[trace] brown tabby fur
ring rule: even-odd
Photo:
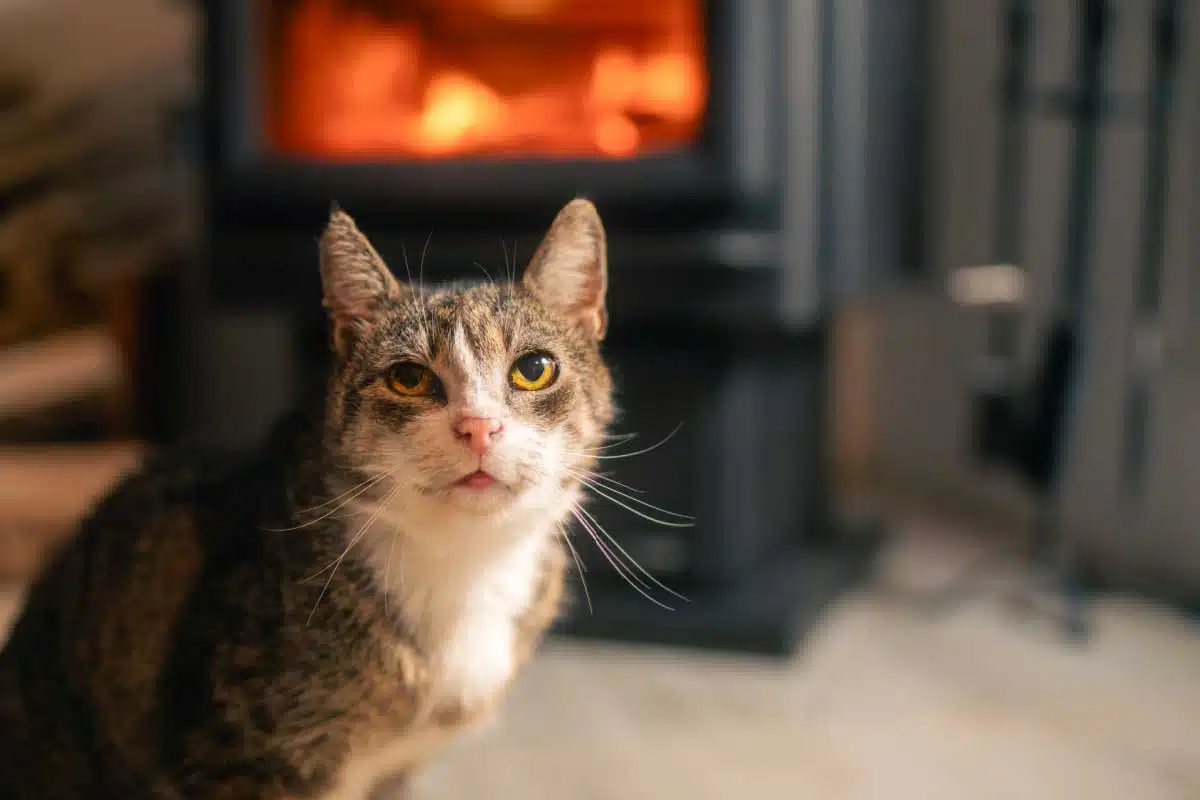
[[[489,714],[500,694],[461,703],[438,695],[440,634],[401,593],[386,592],[389,579],[368,556],[375,527],[356,545],[362,515],[313,513],[378,471],[378,453],[388,450],[416,464],[418,474],[439,477],[447,455],[410,437],[422,420],[437,420],[456,394],[417,401],[395,397],[377,377],[391,364],[423,351],[433,365],[443,365],[457,325],[482,362],[510,363],[516,350],[533,347],[551,352],[563,363],[560,381],[543,392],[509,392],[507,414],[539,431],[559,434],[574,470],[589,468],[612,414],[610,377],[600,355],[606,270],[602,228],[591,204],[576,200],[561,212],[521,283],[446,287],[426,292],[397,283],[347,215],[335,211],[322,242],[322,272],[337,354],[324,407],[300,413],[251,456],[236,462],[191,455],[165,457],[123,483],[84,523],[80,534],[33,587],[24,613],[0,657],[0,797],[306,798],[332,796],[352,755],[386,742],[462,728]],[[559,610],[565,561],[558,539],[550,536],[542,548],[533,599],[516,618],[515,663],[524,663]],[[438,530],[390,530],[397,565]],[[577,498],[579,481],[558,470],[554,491]],[[387,502],[384,481],[360,497],[377,507]],[[393,770],[406,775],[421,764],[416,763],[396,763]],[[557,533],[561,516],[546,522]]]

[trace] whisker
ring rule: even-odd
[[[691,517],[664,509],[610,487],[600,486],[584,476],[567,469],[568,474],[580,481],[584,486],[602,497],[649,521],[669,527],[692,527],[695,520]],[[688,522],[676,522],[658,519],[627,505],[606,492],[611,492],[616,495],[653,511],[687,521]]]
[[[380,504],[380,508],[376,508],[375,512],[364,526],[359,528],[350,543],[340,556],[329,563],[313,574],[305,577],[300,580],[301,583],[306,583],[315,579],[340,563],[341,557],[345,556],[364,532],[367,526],[373,523],[384,502],[391,499],[395,491],[384,497]]]
[[[392,538],[389,545],[388,554],[385,563],[385,576],[383,588],[385,615],[390,615],[389,607],[390,591],[390,574],[391,564],[396,542],[399,532],[399,525],[398,523],[393,532]]]
[[[597,547],[610,559],[610,563],[616,562],[613,566],[625,581],[640,587],[647,592],[652,591],[653,587],[641,578],[637,573],[630,569],[626,563],[599,534],[594,526],[595,518],[590,516],[585,517],[579,515],[584,513],[583,507],[577,505],[575,514],[576,518],[592,537]]]
[[[420,326],[421,340],[428,346],[428,334],[424,301],[423,281],[419,279],[417,283],[417,292],[411,294],[411,305],[416,314]],[[414,284],[405,244],[401,241],[401,250],[409,285]],[[424,251],[423,247],[421,261],[423,267]],[[429,239],[427,238],[425,245],[428,245]],[[432,236],[432,230],[429,235]]]
[[[349,543],[332,565],[332,570],[316,600],[307,620],[306,625],[310,624],[313,616],[331,583],[341,562],[385,509],[387,504],[401,487],[397,486],[390,491],[380,502],[367,521],[356,533],[351,539]],[[317,572],[312,578],[321,573]]]
[[[617,459],[634,457],[648,453],[665,444],[679,432],[683,424],[681,423],[665,437],[656,443],[646,448],[634,452],[605,455],[597,455],[597,453],[603,453],[609,446],[603,446],[593,451],[584,450],[578,451],[564,450],[558,451],[563,455],[589,457],[599,459]]]
[[[400,242],[403,263],[404,263],[407,281],[410,285],[413,283],[413,279],[407,254],[405,242]]]
[[[420,254],[418,268],[418,282],[420,302],[420,316],[422,328],[422,337],[425,345],[427,357],[431,357],[430,352],[432,345],[432,340],[429,333],[429,310],[426,303],[426,297],[423,277],[424,265],[433,234],[432,228],[427,235]]]
[[[578,505],[578,510],[590,521],[627,560],[630,565],[637,570],[656,587],[662,590],[684,602],[689,602],[688,598],[665,585],[649,572],[630,554],[624,548],[615,537],[610,534],[586,508]]]
[[[261,530],[269,532],[292,532],[309,527],[331,517],[351,502],[387,478],[391,477],[391,473],[385,472],[352,489],[349,497],[344,494],[321,505],[326,505],[344,497],[346,498],[341,502],[316,518],[293,526],[281,528],[262,527]],[[317,510],[322,506],[316,506],[311,510]]]
[[[352,493],[356,490],[369,484],[374,484],[389,474],[385,471],[371,476],[356,484],[337,496],[316,505],[304,508],[296,508],[292,510],[296,513],[307,513],[314,512],[331,504],[334,503]]]
[[[610,460],[630,458],[649,453],[667,443],[675,434],[677,430],[662,440],[648,447],[635,451],[627,453],[611,454],[603,454],[599,455],[593,454],[581,453],[576,455],[590,455],[595,458],[602,460]]]
[[[579,513],[579,507],[575,506],[571,509],[575,517],[590,534],[598,549],[618,574],[636,591],[649,601],[666,610],[673,612],[673,608],[654,597],[645,589],[636,575],[628,573],[626,568],[621,564],[614,554]]]
[[[423,269],[426,256],[433,234],[433,230],[431,229],[423,245],[419,261],[418,278],[418,284],[423,288]]]
[[[611,441],[615,443],[620,443],[636,439],[638,435],[635,431],[622,434],[608,434],[603,437],[605,441]]]
[[[580,504],[575,504],[576,517],[594,539],[599,549],[606,553],[612,560],[617,562],[618,572],[625,580],[649,593],[655,589],[655,585],[682,600],[688,602],[686,598],[674,592],[660,583],[653,576],[646,572],[620,544],[617,540],[602,527],[596,518],[592,515]],[[647,582],[638,573],[646,574],[651,582]]]
[[[477,260],[472,262],[474,266],[480,269],[485,275],[490,283],[495,283],[495,281],[488,270]]]
[[[515,279],[515,247],[512,267],[510,265],[509,256],[506,242],[502,236],[500,240],[504,259],[505,273],[507,277],[511,288]]]
[[[586,569],[576,549],[570,539],[569,534],[564,527],[560,527],[559,532],[570,553],[575,564],[580,581],[590,614],[594,614],[594,610],[591,599],[585,576]]]
[[[516,339],[516,331],[513,323],[516,312],[514,300],[515,296],[515,287],[517,267],[516,254],[516,242],[514,242],[511,265],[507,246],[502,236],[500,241],[504,258],[505,270],[508,282],[508,311],[505,322],[505,327],[513,338]]]
[[[552,452],[558,455],[569,457],[598,458],[626,457],[638,455],[643,451],[624,454],[617,454],[606,456],[602,455],[624,443],[624,440],[634,438],[637,434],[626,434],[619,437],[620,440],[607,444],[603,444],[595,448],[589,449],[570,450],[557,448],[548,448],[543,445],[514,446],[515,449],[521,452],[535,453]]]
[[[633,487],[616,480],[606,475],[589,470],[577,468],[582,474],[594,480],[598,480],[610,485],[622,488],[622,489],[639,494],[643,494],[644,490]]]

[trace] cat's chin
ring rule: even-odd
[[[458,483],[441,493],[439,499],[447,505],[455,509],[474,514],[485,515],[504,512],[516,505],[518,500],[517,494],[509,487],[493,480],[489,483],[483,481]]]
[[[540,517],[546,515],[546,509],[557,507],[555,493],[540,485],[517,487],[498,481],[486,485],[482,482],[469,482],[452,486],[430,499],[443,510],[453,516],[503,524],[514,519],[523,518],[531,514]]]

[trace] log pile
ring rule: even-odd
[[[77,517],[140,457],[141,447],[122,440],[129,430],[132,363],[129,333],[139,285],[154,271],[180,263],[195,245],[191,176],[167,133],[164,103],[175,99],[129,83],[91,90],[84,96],[47,96],[30,80],[0,68],[0,579],[28,578],[72,529]]]

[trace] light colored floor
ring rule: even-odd
[[[1200,797],[1200,635],[1193,624],[1168,610],[1132,600],[1106,599],[1096,610],[1096,637],[1082,649],[1067,645],[1040,619],[1020,619],[987,594],[943,618],[923,616],[874,589],[845,597],[810,640],[806,652],[789,664],[619,647],[554,643],[521,679],[501,724],[461,746],[423,777],[421,797],[461,800],[727,800],[734,797],[836,800],[984,800],[1195,800]],[[0,621],[16,598],[0,593]]]

